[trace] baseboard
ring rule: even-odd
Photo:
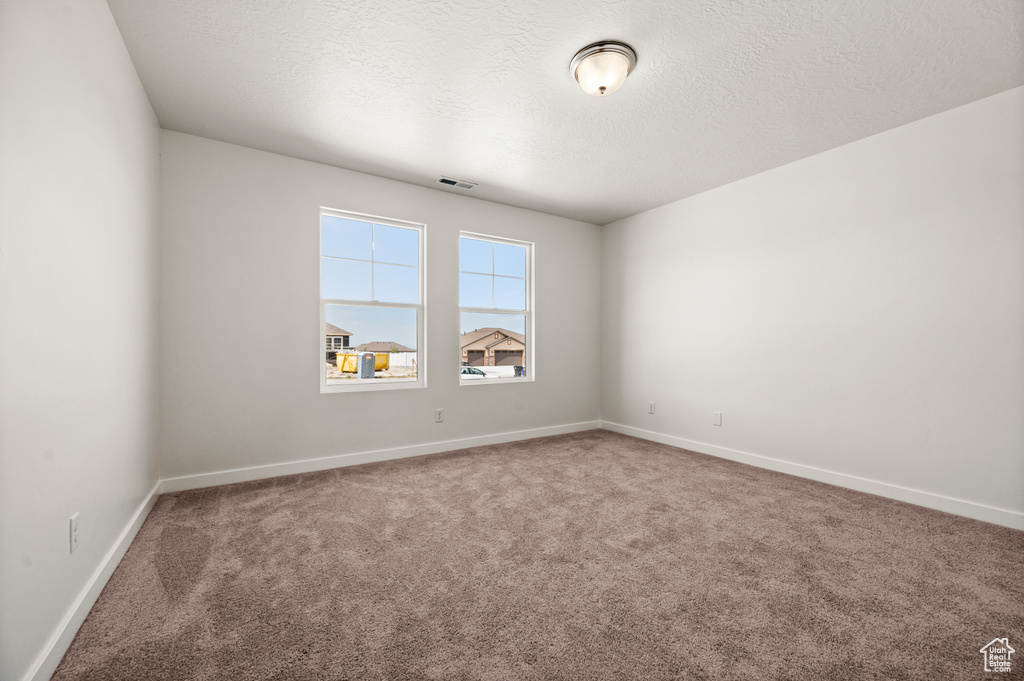
[[[27,673],[22,677],[24,681],[48,681],[56,669],[89,612],[137,534],[156,502],[159,495],[159,482],[157,482],[143,501],[91,577]]]
[[[933,493],[691,440],[607,421],[589,421],[578,423],[442,441],[426,444],[378,450],[164,479],[156,483],[93,574],[36,660],[23,677],[21,681],[48,681],[63,657],[80,627],[115,569],[131,544],[160,494],[380,461],[417,456],[473,447],[589,430],[600,428],[656,442],[838,486],[894,499],[1024,531],[1024,513],[999,508]]]
[[[607,421],[601,421],[601,428],[619,433],[788,474],[872,494],[1024,531],[1024,513],[995,507],[924,491],[851,475],[695,441]]]
[[[239,468],[209,473],[184,476],[163,479],[160,484],[160,493],[174,492],[322,470],[374,462],[425,455],[473,447],[596,429],[600,427],[600,421],[584,422],[516,431],[490,435],[448,440],[424,444],[354,453],[283,463]]]
[[[154,486],[106,555],[22,681],[47,681],[55,670],[85,618],[155,504],[159,494],[388,460],[418,456],[466,448],[589,430],[600,428],[660,443],[897,500],[1024,531],[1024,513],[1008,510],[928,492],[691,440],[607,421],[589,421],[578,423],[517,431],[291,462],[234,469],[210,473],[162,479]]]

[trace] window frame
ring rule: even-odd
[[[526,264],[525,283],[526,287],[525,310],[514,310],[498,308],[484,308],[461,306],[461,284],[457,300],[459,304],[458,309],[459,337],[461,341],[461,335],[462,313],[502,314],[513,316],[525,317],[525,329],[523,334],[525,341],[524,358],[525,376],[505,378],[488,381],[464,380],[460,371],[460,386],[515,384],[535,381],[536,375],[535,334],[535,243],[528,241],[468,231],[459,231],[459,252],[458,275],[463,274],[461,258],[461,238],[467,238],[526,248]],[[461,344],[458,349],[458,358],[460,369],[462,360]],[[491,277],[504,276],[495,274],[492,270]],[[480,274],[472,272],[464,272],[471,274]]]
[[[427,224],[321,206],[318,215],[318,282],[320,306],[319,316],[320,346],[320,394],[388,390],[418,389],[427,387],[426,346],[426,244]],[[325,256],[323,252],[323,216],[329,216],[386,226],[416,230],[419,236],[418,285],[419,303],[403,303],[323,298],[323,263]],[[329,305],[337,305],[391,309],[413,309],[417,311],[416,380],[387,379],[376,382],[348,384],[327,384],[327,365],[324,347],[326,337],[327,309]],[[335,350],[353,350],[349,347]]]

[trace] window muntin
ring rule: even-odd
[[[326,350],[338,350],[346,348],[344,338],[340,337],[332,337],[328,336],[326,339]]]
[[[326,338],[327,352],[321,363],[321,392],[421,387],[426,386],[422,360],[424,356],[424,225],[330,209],[321,209],[321,338]],[[362,373],[358,356],[367,352],[377,355],[372,379]],[[328,324],[350,334],[345,343],[341,338],[327,336]]]
[[[460,351],[462,364],[480,368],[491,377],[513,380],[532,380],[532,269],[533,243],[465,232],[460,234],[460,314],[461,336]],[[463,384],[478,384],[467,380],[463,377]]]

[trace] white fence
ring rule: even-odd
[[[389,363],[391,367],[410,367],[415,366],[417,354],[416,352],[394,352],[390,354]]]

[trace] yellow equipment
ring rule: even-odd
[[[338,354],[336,358],[336,365],[339,371],[346,373],[359,373],[359,359],[361,355],[347,354]],[[390,361],[390,357],[389,353],[377,353],[375,356],[375,371],[383,371],[389,369]]]

